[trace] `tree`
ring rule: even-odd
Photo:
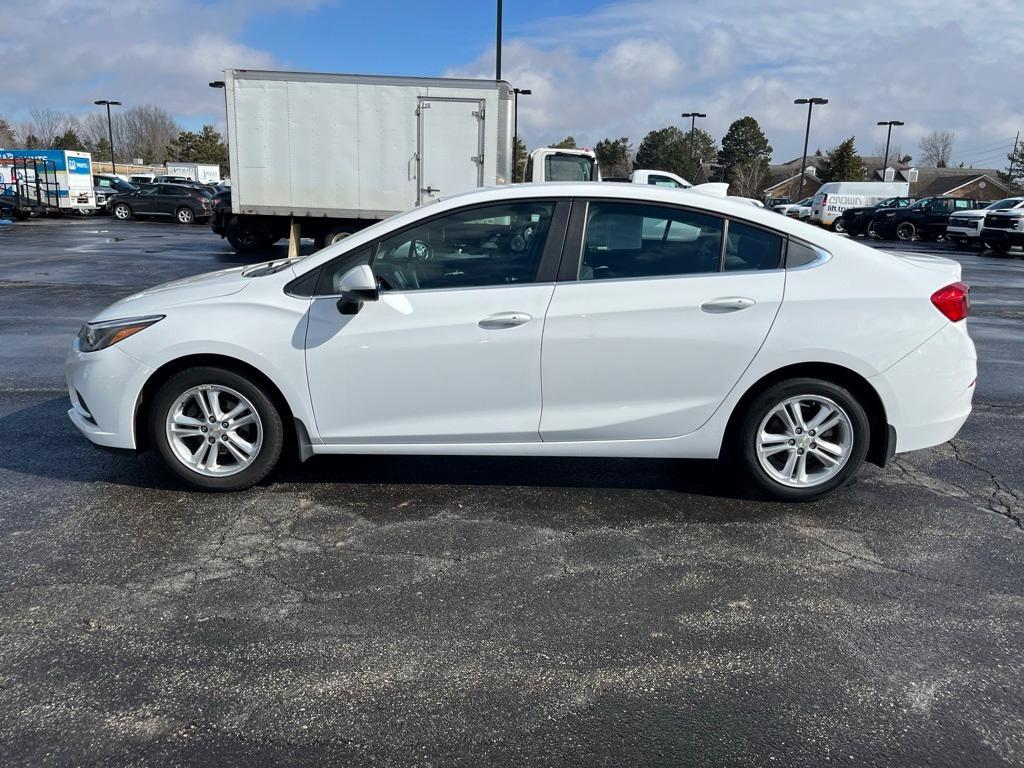
[[[7,119],[0,117],[0,147],[9,148],[14,148],[17,143],[17,139],[13,128]]]
[[[626,136],[615,139],[608,138],[598,141],[594,149],[603,177],[624,177],[629,175],[631,171],[631,162],[632,146]]]
[[[835,181],[861,181],[866,178],[867,170],[863,161],[857,153],[855,147],[855,137],[852,136],[827,152],[824,159],[820,164],[818,174],[824,182]]]
[[[733,122],[723,137],[721,148],[718,154],[718,161],[724,168],[725,176],[733,187],[732,193],[743,196],[756,197],[762,192],[760,185],[768,175],[768,166],[773,150],[757,121],[752,116],[746,116]]]
[[[104,136],[95,142],[89,144],[89,148],[94,160],[108,161],[111,159],[110,144],[108,139]]]
[[[31,109],[30,114],[30,122],[27,129],[38,141],[43,148],[51,147],[59,136],[69,130],[77,127],[77,122],[71,115],[48,108],[43,109]]]
[[[695,184],[702,164],[713,162],[718,158],[718,146],[711,134],[699,128],[695,128],[692,135],[692,161],[690,160],[691,144],[691,131],[683,132],[683,140],[688,159],[685,173],[679,174]]]
[[[575,149],[577,146],[574,136],[570,135],[558,142],[551,144],[550,147],[564,149]]]
[[[513,182],[520,182],[524,181],[525,175],[525,169],[528,159],[528,150],[525,144],[517,135],[514,140],[513,165]]]
[[[54,149],[72,150],[79,151],[84,149],[85,145],[78,135],[74,128],[69,127],[59,136],[54,139],[51,145]]]
[[[25,149],[37,149],[44,148],[43,144],[35,134],[30,132],[26,134],[23,144]]]
[[[1024,189],[1024,142],[1019,142],[1015,145],[1015,149],[1007,155],[1008,164],[1007,171],[999,173],[1001,180],[1008,184],[1011,193],[1017,194]]]
[[[950,131],[934,131],[922,138],[919,145],[921,152],[920,161],[923,166],[945,168],[950,161],[955,134]]]
[[[650,131],[641,142],[634,161],[634,168],[668,171],[684,177],[687,171],[687,145],[684,139],[685,135],[678,127],[670,126],[665,128]]]
[[[174,161],[208,163],[224,165],[228,160],[228,149],[221,136],[212,125],[204,125],[200,133],[181,131],[178,136],[169,143],[166,153],[168,159]]]

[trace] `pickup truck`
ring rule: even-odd
[[[971,210],[977,207],[977,202],[973,199],[938,196],[924,198],[904,208],[881,208],[874,212],[871,225],[872,232],[884,239],[895,238],[902,241],[910,241],[919,236],[923,240],[934,240],[945,234],[950,216],[956,211]]]
[[[1024,246],[1024,207],[1018,206],[1009,209],[995,210],[986,213],[981,233],[981,240],[986,247],[998,253],[1006,253],[1012,246]]]
[[[845,209],[841,217],[842,223],[839,231],[846,232],[850,237],[867,236],[870,232],[874,214],[881,209],[896,209],[910,206],[916,199],[912,197],[890,197],[871,206],[859,206]]]

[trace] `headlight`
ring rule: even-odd
[[[164,318],[163,314],[149,316],[106,321],[84,324],[78,334],[79,350],[83,352],[91,352],[101,350],[113,345],[146,328]]]

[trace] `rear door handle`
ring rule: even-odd
[[[750,307],[754,305],[755,301],[749,298],[743,297],[722,297],[705,302],[700,305],[702,310],[707,313],[718,314],[730,313],[742,310]]]
[[[510,328],[522,325],[531,320],[532,316],[523,312],[503,312],[486,317],[477,322],[480,328],[487,329],[499,329]]]

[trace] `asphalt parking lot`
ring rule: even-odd
[[[581,765],[1024,765],[1024,496],[1024,256],[993,258],[939,244],[908,246],[957,258],[973,288],[970,327],[981,357],[975,412],[955,442],[900,458],[885,470],[867,466],[855,484],[827,501],[794,507],[737,497],[727,474],[709,462],[479,458],[319,457],[249,492],[223,496],[191,493],[168,478],[154,456],[120,457],[95,450],[68,422],[62,367],[65,349],[82,322],[108,303],[146,286],[240,262],[207,227],[85,219],[30,221],[0,230],[0,765],[132,764]]]

